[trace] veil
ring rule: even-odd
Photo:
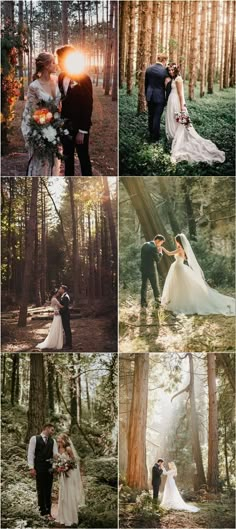
[[[78,506],[80,507],[85,506],[85,495],[80,470],[80,462],[78,454],[71,439],[69,437],[69,441],[72,452],[77,464],[77,468],[73,469],[76,474],[77,482],[77,486],[78,502]]]
[[[184,251],[185,251],[187,258],[189,267],[197,274],[199,278],[205,280],[204,274],[197,260],[190,244],[185,234],[181,233],[180,236]]]

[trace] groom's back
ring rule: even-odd
[[[145,78],[145,86],[146,98],[148,102],[152,100],[155,103],[161,103],[165,101],[165,80],[168,75],[166,69],[161,64],[157,63],[147,68]]]
[[[147,271],[154,268],[154,264],[155,260],[154,256],[156,249],[154,243],[152,241],[144,243],[141,249],[141,270],[146,271]]]

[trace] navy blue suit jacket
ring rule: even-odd
[[[157,63],[148,67],[145,74],[145,93],[147,102],[153,101],[155,103],[161,103],[166,104],[166,95],[165,80],[169,75],[168,70],[159,63]]]

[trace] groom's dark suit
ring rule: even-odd
[[[66,338],[66,342],[65,345],[71,348],[72,346],[72,337],[70,325],[70,315],[69,306],[70,300],[69,295],[65,292],[62,296],[60,300],[60,304],[64,306],[60,310],[61,317],[62,319],[62,323],[64,330]]]
[[[161,117],[169,95],[170,87],[166,90],[165,85],[165,80],[169,75],[168,70],[160,63],[156,63],[147,68],[145,75],[145,93],[148,106],[148,115],[149,129],[150,135],[154,141],[158,141],[160,137],[160,123]]]
[[[92,169],[89,154],[89,131],[92,123],[91,119],[93,104],[92,84],[90,77],[84,74],[75,79],[76,85],[71,80],[69,84],[65,73],[61,73],[58,79],[58,83],[62,98],[62,118],[67,118],[66,128],[68,128],[70,132],[70,136],[65,136],[62,141],[63,145],[63,151],[65,158],[65,176],[74,176],[74,151],[76,150],[80,161],[82,176],[92,176]],[[84,133],[84,140],[83,144],[78,144],[74,141],[78,132]]]
[[[153,500],[156,501],[157,501],[159,492],[159,488],[161,483],[161,476],[163,472],[163,471],[157,463],[156,462],[152,469],[152,477],[153,495]]]
[[[155,261],[157,264],[163,255],[158,252],[155,242],[151,241],[143,244],[141,251],[141,271],[142,275],[141,298],[141,305],[144,306],[146,305],[146,301],[147,285],[148,280],[150,281],[154,296],[155,300],[158,301],[159,293],[157,285],[155,265]]]
[[[51,495],[53,479],[52,466],[47,460],[52,459],[53,457],[53,444],[54,442],[52,438],[48,437],[47,442],[44,441],[41,435],[36,435],[36,441],[34,463],[34,467],[36,471],[36,483],[38,498],[38,503],[41,515],[50,514],[51,510]]]

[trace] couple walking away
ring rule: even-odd
[[[29,160],[27,176],[60,176],[60,160],[52,151],[57,141],[57,133],[53,125],[53,118],[61,118],[66,127],[61,137],[65,166],[65,176],[74,176],[74,151],[76,150],[80,163],[82,176],[92,176],[92,171],[89,153],[89,135],[93,103],[92,84],[89,76],[84,73],[73,74],[73,80],[65,70],[68,55],[74,53],[76,58],[75,50],[72,46],[66,45],[57,50],[58,65],[61,71],[58,78],[56,74],[57,68],[53,55],[47,52],[40,53],[36,59],[36,71],[33,77],[33,82],[29,85],[26,104],[24,110],[21,128],[29,154]],[[46,116],[51,126],[43,131],[44,137],[50,143],[49,155],[41,156],[40,151],[40,141],[32,148],[32,137],[37,135],[39,131],[35,129],[33,117],[37,118],[35,111],[39,111],[39,124],[45,124],[45,115],[41,117],[40,110],[42,105],[48,109]],[[50,105],[52,105],[55,112],[50,112]]]
[[[72,336],[70,324],[70,309],[69,311],[70,298],[68,294],[68,289],[66,285],[61,285],[59,289],[54,291],[51,298],[51,306],[54,312],[53,321],[49,330],[48,336],[46,338],[42,343],[37,344],[36,348],[41,350],[46,349],[52,349],[59,350],[63,349],[68,350],[66,349],[72,350]],[[65,345],[63,348],[63,328],[65,334],[66,340]]]
[[[152,468],[152,477],[153,495],[153,499],[154,503],[157,503],[159,491],[159,488],[161,484],[161,476],[163,475],[167,476],[162,499],[160,506],[161,507],[168,509],[183,510],[191,512],[197,512],[200,510],[198,508],[189,504],[185,503],[178,490],[175,480],[177,476],[177,469],[175,463],[173,462],[168,463],[169,470],[166,470],[164,466],[164,460],[161,458],[159,458]]]
[[[145,242],[141,249],[141,272],[142,276],[141,297],[141,305],[143,308],[147,307],[147,285],[149,280],[151,285],[157,307],[161,304],[165,310],[175,313],[207,315],[208,314],[221,314],[227,316],[235,316],[235,298],[226,296],[209,287],[204,277],[204,274],[198,262],[186,235],[182,233],[175,236],[175,241],[176,249],[173,251],[168,251],[163,245],[166,239],[160,234],[156,235],[152,241]],[[160,299],[157,283],[155,264],[158,264],[164,253],[169,256],[174,256],[175,260],[171,265],[166,278],[161,298]]]
[[[36,481],[36,485],[38,500],[38,506],[41,515],[47,517],[49,521],[54,520],[51,514],[52,500],[51,500],[53,481],[53,472],[56,468],[59,478],[59,496],[57,513],[55,521],[68,527],[78,523],[78,511],[85,503],[84,491],[80,473],[80,468],[78,455],[71,440],[67,434],[62,433],[58,436],[57,441],[53,439],[54,427],[52,424],[48,423],[43,426],[41,434],[32,436],[29,443],[28,452],[28,463],[30,474]]]
[[[209,140],[202,138],[196,131],[192,125],[188,113],[185,100],[183,81],[179,68],[175,63],[171,63],[166,68],[167,60],[167,55],[160,53],[157,58],[156,64],[149,66],[146,71],[145,78],[145,91],[148,108],[149,131],[151,140],[158,143],[160,136],[160,123],[162,114],[165,106],[166,106],[165,130],[167,139],[172,142],[171,149],[171,162],[176,163],[183,161],[191,162],[205,162],[209,164],[216,162],[224,163],[225,159],[225,153],[217,149],[216,145]]]

